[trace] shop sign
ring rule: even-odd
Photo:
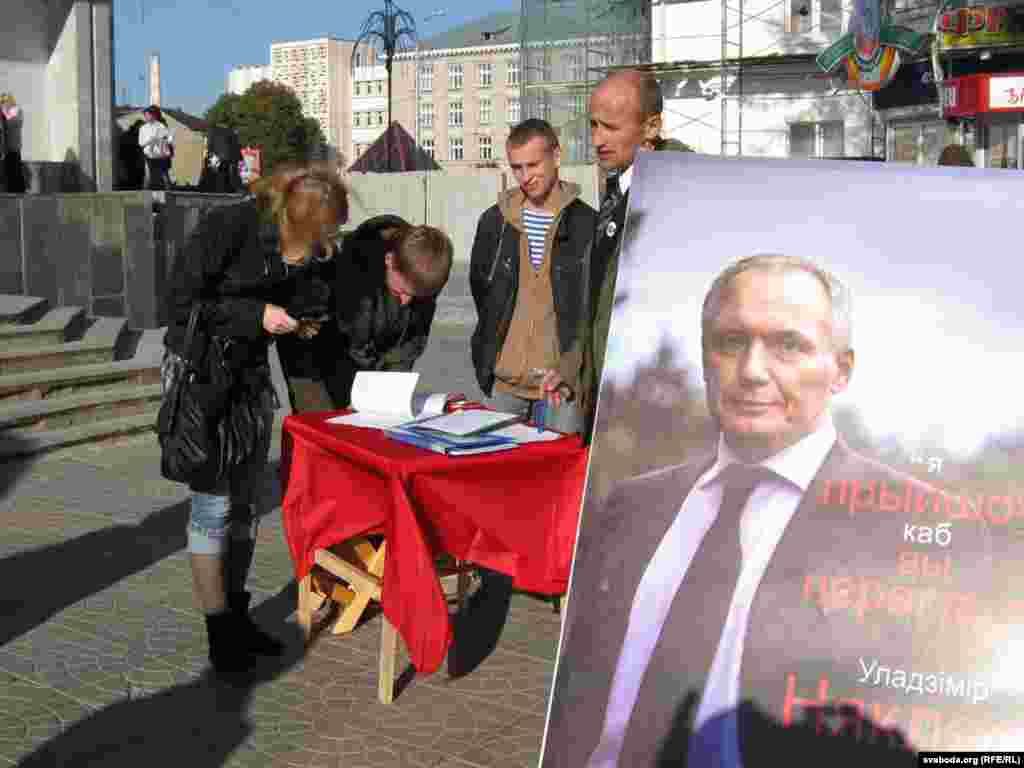
[[[1000,110],[1019,111],[1024,110],[1024,76],[1011,76],[1009,77],[994,77],[990,78],[989,97],[989,110]]]
[[[949,10],[940,14],[936,26],[941,38],[941,47],[947,49],[1019,45],[1024,44],[1024,31],[1019,24],[1015,23],[1015,8],[998,7],[971,7]]]

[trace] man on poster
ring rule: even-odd
[[[865,702],[863,667],[873,659],[889,668],[909,669],[966,658],[959,624],[933,640],[946,614],[927,615],[918,622],[883,622],[879,610],[868,616],[822,596],[817,576],[848,574],[882,588],[906,553],[934,556],[935,551],[906,538],[907,520],[947,532],[957,546],[943,552],[984,553],[984,530],[969,520],[948,522],[948,506],[934,489],[853,452],[837,434],[830,411],[831,400],[848,387],[854,368],[850,298],[842,282],[807,260],[784,256],[754,256],[735,263],[719,274],[705,298],[701,317],[703,365],[708,407],[721,432],[715,454],[623,482],[599,510],[584,510],[544,756],[544,768],[644,768],[663,765],[734,767],[768,764],[781,753],[808,765],[826,764],[840,753],[898,766],[913,758],[896,739],[863,740],[864,724],[842,723],[838,731],[860,734],[857,739],[818,738],[823,728],[788,728],[810,712],[839,700]],[[919,515],[876,514],[882,504],[863,495],[868,490],[882,498],[901,489]],[[871,690],[872,700],[900,709],[892,690]],[[965,557],[959,586],[974,583]]]

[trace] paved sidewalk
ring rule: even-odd
[[[261,670],[261,680],[249,690],[234,691],[210,683],[205,676],[205,630],[191,594],[184,530],[187,513],[186,490],[159,477],[156,438],[146,435],[106,445],[83,446],[0,467],[0,765],[185,767],[227,766],[355,768],[413,766],[536,766],[561,622],[548,601],[516,594],[497,649],[471,674],[453,681],[444,672],[413,680],[390,707],[376,701],[376,671],[381,619],[379,614],[348,636],[321,634],[305,654],[294,622],[295,588],[281,525],[276,473],[268,472],[266,492],[272,507],[263,519],[251,581],[259,622],[289,642],[288,658]],[[423,388],[463,389],[478,397],[469,369],[467,327],[438,327],[423,363]]]

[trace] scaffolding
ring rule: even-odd
[[[583,163],[592,160],[588,114],[590,94],[607,72],[617,66],[642,65],[651,62],[651,23],[650,0],[522,0],[520,30],[520,96],[523,116],[547,119],[560,134],[564,162]]]

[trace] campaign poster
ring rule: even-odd
[[[930,752],[1010,750],[1024,748],[1024,400],[1021,396],[1021,272],[1016,243],[1024,208],[1021,177],[1002,171],[811,161],[717,158],[684,153],[641,153],[632,182],[589,475],[542,759],[544,768],[610,768],[614,766],[915,765]]]

